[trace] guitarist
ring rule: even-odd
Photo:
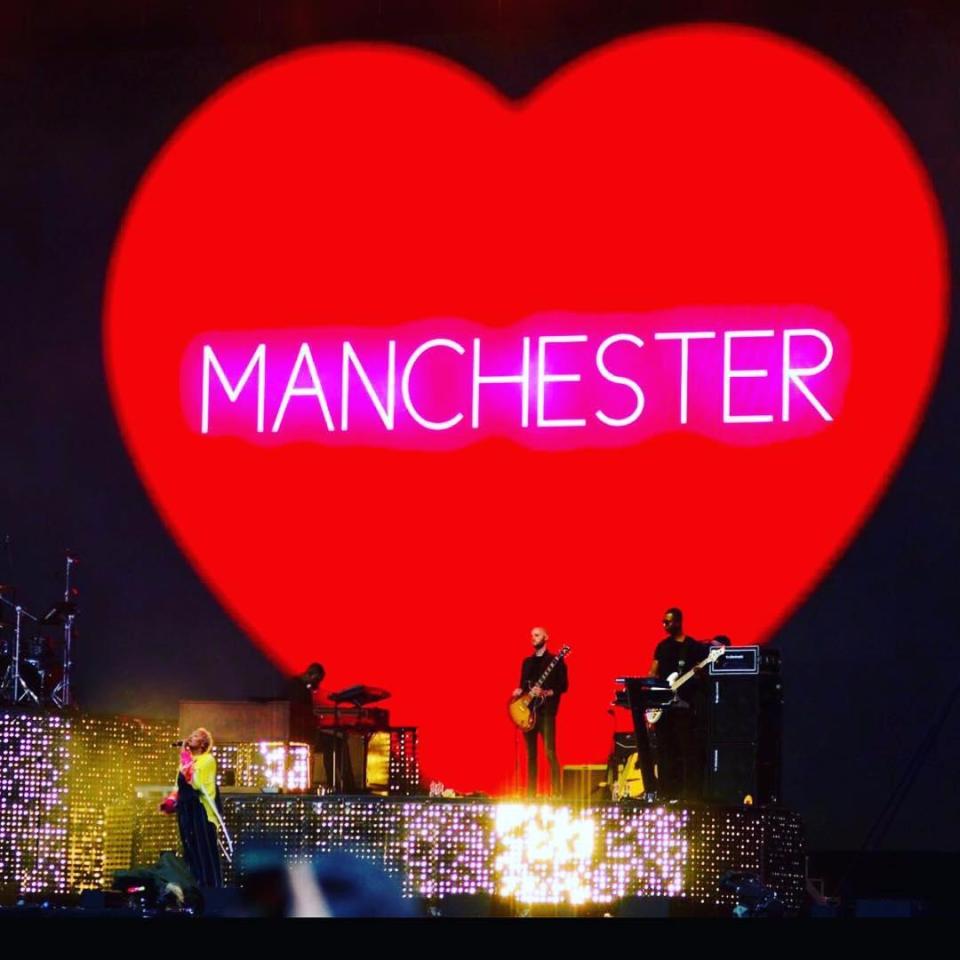
[[[547,649],[548,635],[544,628],[536,627],[530,632],[534,652],[523,660],[519,687],[513,691],[513,696],[517,697],[528,691],[544,698],[542,706],[538,709],[536,723],[531,731],[524,733],[527,753],[527,796],[533,796],[536,792],[538,768],[538,737],[542,736],[547,760],[551,774],[551,792],[558,797],[561,792],[560,769],[556,752],[556,717],[561,696],[568,690],[567,668],[564,659],[559,662],[541,687],[536,686],[536,682],[554,657]]]
[[[698,800],[702,797],[706,742],[703,691],[699,676],[694,676],[676,692],[680,703],[666,709],[655,728],[659,794],[665,800]],[[684,674],[709,654],[709,645],[697,641],[684,633],[682,611],[674,606],[665,612],[662,624],[668,634],[655,648],[650,675],[664,681],[672,674]]]

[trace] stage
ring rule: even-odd
[[[727,911],[736,903],[736,894],[721,881],[730,872],[756,875],[790,913],[800,910],[804,889],[804,830],[799,816],[782,808],[662,805],[525,802],[512,799],[318,795],[275,792],[304,762],[301,744],[250,743],[217,745],[218,766],[235,784],[223,787],[225,819],[235,844],[234,865],[227,873],[226,883],[242,887],[251,855],[268,850],[293,863],[341,850],[376,866],[401,885],[404,896],[434,903],[462,895],[479,895],[510,902],[516,907],[546,905],[601,909],[629,897],[682,900]],[[0,813],[0,884],[22,895],[70,894],[112,888],[114,871],[153,864],[164,850],[178,850],[176,819],[159,813],[158,803],[171,786],[177,758],[169,743],[177,737],[174,721],[74,714],[0,711],[0,765],[4,803]]]
[[[800,911],[804,893],[804,837],[801,819],[789,810],[625,803],[583,806],[561,803],[482,799],[459,799],[234,795],[225,800],[227,820],[234,833],[238,871],[234,879],[242,884],[245,854],[269,845],[291,862],[342,850],[376,863],[402,883],[404,895],[432,901],[452,896],[481,894],[526,905],[608,905],[629,897],[680,898],[706,905],[733,907],[736,894],[720,882],[726,873],[755,873],[766,886],[775,891],[788,912]]]

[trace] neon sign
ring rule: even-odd
[[[489,328],[459,320],[437,320],[386,328],[331,328],[202,335],[188,349],[182,372],[185,413],[192,427],[202,434],[239,436],[265,443],[307,439],[328,444],[363,443],[418,449],[458,446],[489,436],[506,436],[532,447],[619,446],[680,427],[733,443],[760,443],[809,434],[832,422],[841,405],[850,366],[845,334],[835,318],[821,310],[801,307],[680,309],[654,314],[622,314],[594,317],[563,313],[542,314],[508,328]]]

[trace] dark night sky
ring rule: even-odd
[[[178,698],[272,695],[282,679],[225,614],[192,570],[154,512],[125,452],[108,400],[101,358],[100,311],[107,262],[122,213],[149,161],[180,122],[223,83],[269,57],[311,43],[342,39],[386,39],[431,49],[466,64],[512,95],[524,94],[560,64],[613,37],[663,23],[712,18],[766,27],[818,48],[863,80],[897,117],[925,161],[943,207],[955,275],[960,186],[960,9],[950,4],[797,4],[794,13],[770,3],[510,2],[380,2],[227,4],[170,0],[72,3],[69,10],[6,1],[0,9],[0,205],[0,279],[4,333],[0,385],[0,581],[17,585],[24,606],[39,611],[63,593],[63,548],[79,552],[82,607],[75,681],[81,705],[91,710],[174,716]],[[960,343],[951,330],[938,383],[921,433],[882,502],[851,548],[773,641],[783,651],[786,692],[785,796],[806,819],[814,848],[856,848],[959,678],[955,601],[960,541],[956,478],[960,460]],[[892,848],[960,849],[960,705],[951,715],[883,845]],[[906,316],[890,337],[910,336]],[[192,651],[189,664],[173,656],[184,645]]]

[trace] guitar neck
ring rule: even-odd
[[[696,672],[711,661],[711,659],[715,659],[714,655],[709,655],[688,671],[674,681],[671,685],[671,689],[675,691],[681,686],[694,676]]]
[[[541,675],[537,681],[536,685],[541,687],[559,661],[559,657],[556,657]]]
[[[554,658],[536,682],[535,686],[542,686],[553,670],[559,663],[566,654],[561,653],[554,657]]]

